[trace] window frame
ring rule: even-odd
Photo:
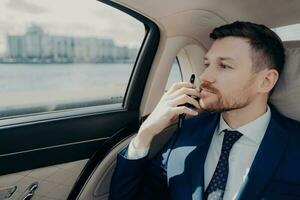
[[[18,126],[25,123],[34,123],[42,121],[54,121],[64,119],[98,115],[110,112],[124,112],[138,110],[141,102],[148,75],[156,52],[158,47],[160,36],[160,32],[158,26],[154,22],[142,15],[130,9],[109,0],[97,0],[100,2],[129,15],[144,24],[145,30],[145,34],[132,69],[124,95],[122,103],[81,107],[47,112],[40,112],[28,114],[5,117],[0,119],[0,129],[5,128]]]

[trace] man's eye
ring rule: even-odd
[[[231,67],[228,65],[221,64],[220,67],[224,69],[229,69]]]
[[[208,68],[209,66],[209,64],[208,63],[204,63],[205,68]]]

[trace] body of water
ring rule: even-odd
[[[0,64],[0,95],[11,93],[31,91],[60,90],[73,90],[103,87],[105,90],[105,87],[114,85],[115,86],[123,87],[127,85],[133,68],[133,64]]]
[[[133,65],[129,64],[0,64],[0,118],[14,115],[25,114],[35,112],[47,112],[70,108],[81,107],[91,105],[118,103],[122,102],[133,69]]]

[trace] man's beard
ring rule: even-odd
[[[208,83],[207,82],[203,82],[200,87],[200,91],[202,91],[204,89],[208,91],[217,97],[217,101],[211,103],[207,103],[205,108],[204,109],[201,105],[201,109],[208,112],[225,112],[243,108],[247,106],[248,105],[250,101],[248,97],[246,98],[245,99],[246,95],[241,94],[236,97],[234,97],[226,99],[224,98],[217,88],[215,88]],[[244,91],[247,89],[245,87],[245,90],[241,90]],[[201,102],[201,97],[200,100]]]

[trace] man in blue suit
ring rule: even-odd
[[[276,83],[283,68],[285,60],[284,50],[281,40],[273,31],[262,25],[248,22],[235,22],[214,29],[210,36],[214,41],[204,59],[205,71],[200,75],[201,84],[199,89],[186,82],[176,83],[165,93],[152,113],[142,125],[137,134],[126,148],[118,155],[116,168],[112,180],[109,200],[205,200],[229,200],[233,199],[244,200],[264,199],[269,200],[300,200],[300,123],[284,116],[277,111],[275,107],[268,103],[269,97]],[[183,122],[182,128],[175,133],[161,151],[152,159],[147,158],[151,142],[155,136],[175,121],[183,113],[192,117]],[[195,109],[185,107],[186,103],[193,105]]]

